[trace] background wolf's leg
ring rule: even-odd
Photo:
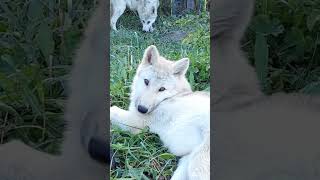
[[[120,127],[121,129],[132,132],[133,133],[138,133],[142,130],[141,129],[145,127],[143,118],[142,118],[135,113],[121,109],[116,106],[112,106],[110,109],[110,115],[111,123]]]
[[[124,12],[126,8],[126,4],[119,2],[112,1],[113,5],[112,3],[112,7],[113,9],[112,10],[113,12],[110,23],[111,23],[111,26],[113,30],[117,31],[116,25],[117,21],[119,18]]]

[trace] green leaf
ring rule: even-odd
[[[133,178],[137,179],[141,179],[141,178],[143,174],[144,168],[131,168],[129,169],[129,173]]]
[[[258,16],[254,18],[253,23],[253,27],[254,31],[258,33],[269,34],[271,33],[273,28],[270,20],[269,16],[265,15],[258,15]]]
[[[17,111],[12,107],[3,102],[0,101],[0,111],[2,112],[6,112],[11,113],[11,114],[16,116],[17,118],[22,119]]]
[[[8,28],[7,25],[2,22],[0,22],[0,32],[6,32]]]
[[[54,46],[53,33],[51,29],[45,21],[44,23],[40,24],[38,32],[35,39],[41,51],[45,58],[48,58],[51,53],[52,55],[54,48]]]
[[[35,114],[36,115],[41,115],[42,113],[42,107],[41,109],[40,104],[37,98],[32,92],[29,88],[25,87],[22,89],[23,95],[24,97],[29,106],[31,106],[32,110]]]
[[[284,31],[284,27],[281,23],[279,19],[270,19],[270,17],[266,15],[259,15],[253,19],[252,27],[255,32],[260,33],[267,35],[272,34],[272,35],[277,37],[278,35],[283,33]]]
[[[265,89],[267,86],[268,65],[268,47],[266,39],[264,35],[259,33],[257,33],[256,36],[255,45],[255,49],[254,53],[256,70],[258,78],[259,79],[263,89]]]
[[[40,102],[42,106],[44,106],[45,98],[45,90],[42,83],[38,83],[35,88],[36,88],[36,89],[38,96],[39,102]]]
[[[8,74],[15,73],[16,71],[16,69],[11,56],[7,54],[5,54],[1,56],[0,59],[0,70],[5,73]]]
[[[31,0],[29,4],[27,15],[28,16],[30,20],[34,21],[38,19],[43,18],[44,14],[43,16],[43,10],[42,3],[38,0]]]
[[[315,11],[317,10],[314,11],[308,16],[307,21],[307,26],[310,32],[311,31],[312,31],[317,22],[320,22],[320,10]]]
[[[311,83],[302,89],[301,90],[302,93],[311,94],[320,94],[320,82],[313,82],[315,83]]]
[[[166,160],[173,159],[175,158],[175,155],[168,153],[162,153],[164,154],[160,154],[159,157]]]
[[[72,19],[69,14],[70,13],[65,12],[64,25],[65,30],[68,30],[72,25]]]

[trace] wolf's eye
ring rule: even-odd
[[[144,82],[147,87],[149,83],[149,80],[148,79],[144,79]]]
[[[162,86],[159,90],[159,92],[165,91],[167,89],[163,87]]]
[[[142,22],[145,23],[144,19]]]
[[[149,24],[151,22],[149,21],[146,23]]]

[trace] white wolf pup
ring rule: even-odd
[[[196,179],[203,180],[210,179],[210,94],[205,92],[192,92],[190,85],[186,79],[185,74],[189,66],[189,58],[184,58],[177,61],[170,61],[159,55],[156,46],[152,45],[145,50],[143,58],[138,68],[132,84],[129,110],[127,111],[114,106],[110,110],[110,116],[112,124],[114,124],[125,130],[131,131],[133,133],[138,133],[140,129],[148,126],[151,132],[158,134],[161,140],[171,153],[182,157],[179,162],[178,166],[171,179],[174,180]]]
[[[159,6],[159,0],[111,0],[112,9],[111,10],[112,12],[111,19],[110,23],[113,30],[117,31],[116,25],[117,21],[119,18],[124,12],[127,6],[128,7],[133,11],[137,11],[141,22],[143,26],[143,31],[150,32],[154,31],[153,24],[157,17],[157,10]]]

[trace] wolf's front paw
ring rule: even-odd
[[[112,106],[110,109],[110,115],[111,123],[114,123],[119,121],[120,120],[121,112],[124,111],[116,106]]]

